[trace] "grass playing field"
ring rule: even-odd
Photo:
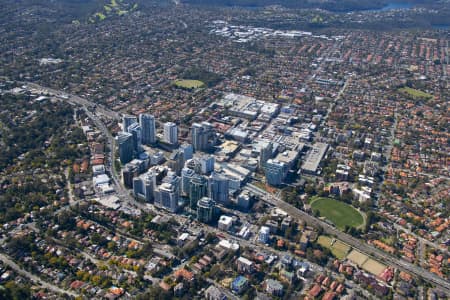
[[[372,274],[377,276],[379,275],[386,269],[386,265],[384,265],[380,263],[379,262],[369,258],[362,266],[363,269]]]
[[[347,245],[340,241],[339,240],[333,239],[327,236],[319,236],[317,242],[322,246],[329,249],[336,258],[343,259],[347,255],[351,248]]]
[[[352,250],[347,256],[347,259],[354,263],[360,267],[370,258],[368,256],[356,250]]]
[[[202,81],[196,80],[176,80],[174,83],[177,87],[189,89],[194,89],[203,87],[205,85]]]
[[[321,198],[319,197],[312,200],[311,205],[313,211],[319,210],[321,216],[323,216],[334,224],[340,229],[344,229],[345,226],[358,227],[364,223],[364,219],[362,215],[356,209],[349,205],[343,202],[338,201],[330,198]]]
[[[420,98],[429,99],[433,97],[432,95],[419,90],[407,87],[405,87],[400,89],[399,90],[399,91],[412,97],[413,98]]]

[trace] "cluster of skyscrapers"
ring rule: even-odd
[[[181,172],[182,192],[183,196],[188,198],[191,209],[195,209],[199,200],[206,196],[210,198],[215,202],[225,205],[229,204],[229,187],[228,178],[225,177],[218,173],[214,172],[214,157],[210,155],[201,155],[186,162],[184,167]]]
[[[229,179],[221,174],[214,172],[215,160],[214,156],[204,153],[198,153],[194,158],[194,152],[209,152],[216,144],[216,133],[214,127],[206,121],[202,123],[194,123],[191,130],[192,144],[183,143],[169,156],[166,166],[150,164],[152,167],[146,171],[135,168],[129,175],[125,167],[123,173],[127,175],[128,186],[132,187],[135,196],[164,209],[174,212],[178,211],[182,198],[186,201],[186,205],[190,210],[197,211],[198,219],[203,222],[212,222],[217,202],[225,205],[229,203]],[[124,116],[122,124],[123,130],[117,136],[120,160],[126,167],[139,159],[134,158],[145,156],[142,145],[154,145],[157,141],[155,119],[151,114],[141,114],[138,119],[134,116]],[[166,122],[163,127],[163,142],[174,146],[178,145],[178,126],[172,122]]]
[[[155,119],[153,115],[147,114],[140,114],[139,118],[127,115],[123,117],[122,126],[122,131],[118,134],[117,139],[120,159],[123,165],[124,164],[130,161],[142,151],[142,144],[147,145],[155,144],[157,140],[156,133]],[[196,151],[203,151],[207,152],[211,150],[216,143],[216,133],[214,128],[209,122],[203,122],[201,123],[194,123],[191,130],[192,142],[193,149]],[[164,124],[163,131],[163,142],[170,145],[178,146],[178,128],[176,124],[172,122],[168,122]]]
[[[190,210],[196,211],[198,219],[203,222],[210,222],[213,220],[216,203],[220,203],[225,205],[229,203],[229,190],[228,179],[220,174],[214,172],[214,157],[210,155],[202,155],[195,158],[191,157],[186,161],[181,171],[179,176],[167,166],[156,166],[151,168],[145,173],[133,179],[133,191],[135,196],[164,209],[174,212],[178,211],[181,197],[185,199]]]
[[[180,179],[174,172],[167,168],[161,167],[153,167],[143,174],[134,178],[133,179],[133,191],[135,196],[155,204],[157,206],[168,210],[172,212],[178,211],[180,196]]]
[[[147,114],[139,114],[139,123],[137,117],[133,116],[124,116],[122,123],[122,132],[119,132],[116,139],[117,141],[119,152],[119,157],[122,164],[125,164],[131,161],[133,157],[137,157],[143,151],[142,144],[149,145],[156,143],[156,129],[154,116]]]
[[[167,165],[170,171],[164,174],[164,180],[156,180],[155,170],[151,169],[143,175],[134,174],[134,179],[129,178],[129,187],[133,181],[133,187],[136,196],[140,197],[172,211],[177,211],[180,196],[189,201],[189,207],[193,210],[197,209],[199,201],[205,197],[216,203],[226,205],[230,203],[229,194],[232,189],[229,178],[223,174],[214,172],[214,156],[203,153],[194,157],[194,152],[210,152],[217,142],[215,128],[209,122],[193,123],[191,130],[192,144],[182,144],[169,156]],[[155,120],[154,116],[147,114],[140,114],[138,118],[134,116],[124,116],[122,124],[123,131],[118,134],[117,141],[119,148],[120,161],[125,164],[142,155],[143,149],[142,145],[153,145],[157,142]],[[267,183],[274,185],[280,185],[285,178],[290,167],[289,163],[290,159],[286,159],[282,154],[278,155],[276,159],[272,159],[274,151],[273,143],[269,141],[261,141],[259,145],[259,168],[265,171]],[[172,122],[166,122],[163,128],[163,140],[166,144],[178,145],[178,126]],[[203,200],[203,206],[207,203]]]
[[[153,169],[142,175],[134,174],[133,187],[136,196],[141,197],[171,211],[178,211],[178,203],[181,197],[188,200],[190,209],[194,210],[198,208],[199,201],[205,197],[216,203],[228,205],[230,201],[229,196],[230,190],[234,190],[228,177],[223,174],[214,172],[215,157],[204,153],[193,157],[194,152],[210,152],[217,142],[215,129],[209,122],[193,123],[191,130],[192,144],[183,144],[172,153],[167,162],[169,171],[160,180],[156,180],[156,175]],[[143,145],[153,145],[157,142],[155,120],[154,116],[147,114],[140,114],[138,118],[134,116],[124,116],[122,124],[123,131],[118,134],[117,139],[121,164],[126,164],[143,154]],[[265,172],[267,183],[274,186],[282,184],[291,166],[297,157],[298,151],[287,151],[280,153],[274,158],[274,144],[270,141],[259,141],[259,168]],[[172,122],[166,122],[163,127],[163,142],[174,146],[178,146],[178,126]],[[211,202],[204,200],[201,207]],[[129,178],[129,185],[131,185],[131,178]]]
[[[270,141],[260,141],[258,145],[259,147],[259,168],[264,171],[267,184],[274,186],[278,186],[282,184],[285,180],[290,170],[295,168],[300,153],[303,148],[303,146],[296,147],[292,150],[286,150],[277,154],[273,159],[274,153],[274,144]]]

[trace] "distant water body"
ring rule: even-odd
[[[440,24],[442,25],[432,25],[432,28],[435,29],[442,30],[446,30],[450,29],[450,25]]]
[[[395,9],[409,9],[415,6],[414,5],[413,3],[403,2],[398,0],[396,1],[389,2],[384,6],[379,8],[367,9],[351,9],[344,11],[346,12],[367,11],[385,11]],[[254,5],[225,5],[231,7],[236,7],[251,10],[257,10],[264,9],[264,6],[261,6],[256,4]]]
[[[397,9],[409,9],[415,6],[413,5],[415,4],[403,2],[389,2],[388,4],[383,7],[378,9],[372,9],[367,11],[387,11]]]
[[[398,2],[401,0],[395,0],[397,1],[387,2],[385,6],[377,8],[359,9],[351,9],[340,11],[333,11],[331,12],[340,13],[347,13],[372,12],[384,12],[392,10],[401,9],[407,10],[412,8],[415,7],[415,4],[406,2]]]
[[[383,12],[398,9],[410,9],[415,7],[416,5],[413,3],[403,2],[399,2],[398,0],[396,1],[388,2],[386,5],[380,8],[375,9],[359,10],[349,10],[345,12],[359,12],[363,11],[372,12]],[[435,24],[437,25],[432,25],[431,28],[438,30],[448,30],[450,29],[450,25],[446,24]],[[259,6],[235,6],[233,7],[243,8],[249,10],[257,10],[262,9],[265,7]]]
[[[367,11],[375,12],[379,12],[392,10],[397,9],[409,9],[414,7],[413,3],[402,2],[398,2],[398,0],[396,1],[388,2],[386,5],[380,8],[373,9],[359,10],[353,10],[351,9],[344,12],[348,12]],[[259,10],[264,8],[264,6],[252,5],[254,6],[249,6],[229,5],[232,7],[237,7],[241,9],[254,10]]]
[[[388,4],[381,8],[377,9],[368,10],[366,11],[371,11],[378,12],[387,11],[397,9],[410,9],[416,6],[412,3],[402,2],[389,2]],[[450,25],[446,24],[437,24],[430,26],[434,29],[439,30],[448,30],[450,29]]]

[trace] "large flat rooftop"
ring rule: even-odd
[[[302,165],[302,170],[308,172],[312,173],[316,173],[319,165],[321,161],[325,155],[328,149],[328,144],[322,143],[316,143],[308,153],[306,156],[305,160]]]

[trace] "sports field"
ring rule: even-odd
[[[176,80],[174,83],[177,87],[189,89],[194,89],[203,87],[205,85],[202,81],[198,80]]]
[[[380,275],[387,267],[387,266],[379,262],[356,250],[352,250],[347,256],[346,258],[357,265],[361,268],[370,273],[376,276]]]
[[[421,98],[428,99],[433,97],[432,95],[422,91],[415,89],[407,87],[406,87],[399,89],[399,91],[408,95],[414,98]]]
[[[380,275],[387,267],[387,266],[380,263],[372,259],[368,259],[362,266],[363,269],[372,274],[376,276]]]
[[[356,250],[353,250],[348,254],[347,259],[354,263],[360,267],[370,258],[368,256]]]
[[[320,216],[324,217],[333,223],[337,227],[342,230],[346,225],[352,227],[359,227],[364,223],[364,219],[362,215],[356,209],[349,205],[343,202],[338,201],[330,198],[321,198],[319,197],[312,200],[311,205],[312,210],[314,211],[318,210],[320,212]]]
[[[330,237],[321,235],[318,239],[317,242],[322,246],[329,249],[336,258],[342,259],[347,255],[351,248],[346,244],[345,244],[339,240],[330,238]]]

